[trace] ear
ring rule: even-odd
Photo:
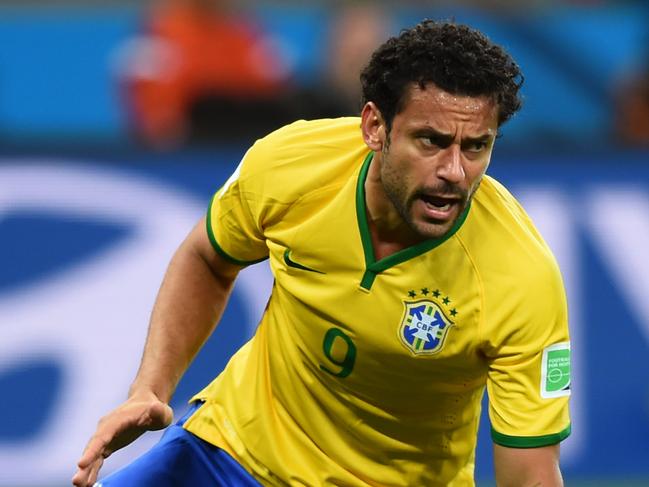
[[[377,106],[372,102],[367,102],[363,108],[361,114],[361,128],[364,141],[369,148],[376,152],[380,152],[383,148],[386,138],[386,127],[382,116]]]

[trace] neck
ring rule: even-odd
[[[382,259],[399,251],[417,244],[424,240],[421,236],[415,233],[407,224],[398,212],[385,192],[380,176],[380,154],[376,152],[370,166],[365,183],[366,215],[376,260]]]

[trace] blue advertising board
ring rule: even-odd
[[[0,415],[0,487],[67,485],[80,453],[100,416],[121,402],[136,371],[155,294],[172,253],[205,210],[209,197],[233,171],[240,153],[180,156],[173,164],[124,163],[123,158],[0,158]],[[569,301],[574,366],[572,408],[573,434],[562,446],[562,467],[566,478],[632,477],[649,479],[649,183],[647,154],[613,154],[595,157],[496,157],[490,172],[507,185],[527,209],[554,252],[562,270]],[[218,373],[231,355],[253,332],[273,280],[263,262],[242,273],[224,318],[180,384],[172,404],[179,415],[189,397]],[[492,477],[489,425],[482,421],[477,456],[477,478]],[[113,470],[149,447],[159,435],[148,434],[106,462],[106,471]]]

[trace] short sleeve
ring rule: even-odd
[[[501,305],[499,323],[487,352],[488,366],[487,388],[489,397],[489,413],[492,429],[492,438],[495,443],[513,448],[530,448],[546,446],[560,442],[570,434],[569,400],[571,384],[570,369],[570,341],[568,328],[566,298],[558,268],[554,264],[538,273],[515,292],[516,298]]]
[[[215,250],[224,258],[239,265],[249,265],[268,258],[268,250],[255,209],[258,196],[254,186],[254,179],[247,174],[246,155],[240,164],[223,186],[213,197],[210,203],[206,218],[208,236]]]

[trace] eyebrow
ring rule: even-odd
[[[454,142],[454,135],[440,132],[432,128],[428,127],[414,131],[416,136],[422,136],[430,138],[435,144],[441,147],[448,147]],[[489,141],[494,137],[491,133],[487,133],[476,137],[466,137],[461,140],[461,145],[466,145],[476,143],[484,143]]]

